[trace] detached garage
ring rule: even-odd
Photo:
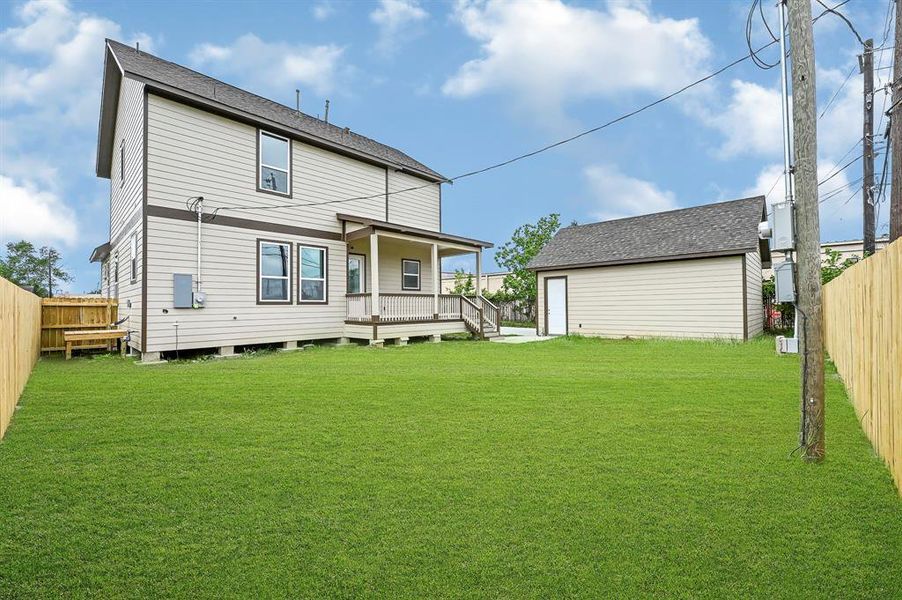
[[[540,335],[567,335],[748,339],[763,332],[764,316],[761,286],[761,269],[771,266],[768,242],[758,239],[758,224],[766,218],[764,197],[755,197],[635,217],[562,228],[528,266],[536,273],[538,286],[537,328]]]

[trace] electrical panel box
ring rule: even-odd
[[[173,308],[192,308],[193,304],[193,274],[173,274]]]
[[[794,280],[794,263],[789,260],[773,265],[775,284],[775,301],[779,303],[794,303],[796,299]]]
[[[773,214],[772,241],[772,250],[790,250],[794,249],[793,207],[790,201],[772,204]]]
[[[798,354],[799,350],[798,338],[780,336],[776,336],[776,351],[780,354]]]

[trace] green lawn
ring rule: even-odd
[[[40,361],[9,431],[0,445],[0,597],[200,597],[445,596],[537,597],[576,596],[845,597],[884,598],[902,595],[902,505],[886,468],[870,449],[835,374],[828,375],[828,460],[819,466],[788,457],[796,444],[798,359],[773,355],[771,338],[745,344],[561,339],[524,345],[454,342],[385,349],[327,348],[230,360],[140,367],[116,358]]]

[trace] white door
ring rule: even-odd
[[[566,278],[560,277],[546,279],[546,300],[547,322],[547,335],[567,335],[567,297]]]

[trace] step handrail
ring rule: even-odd
[[[460,295],[461,307],[460,313],[462,318],[470,331],[475,334],[479,334],[480,338],[484,339],[484,313],[483,308],[470,300],[466,296]],[[468,313],[475,311],[477,314],[476,318],[471,317]],[[469,312],[466,307],[470,308]]]

